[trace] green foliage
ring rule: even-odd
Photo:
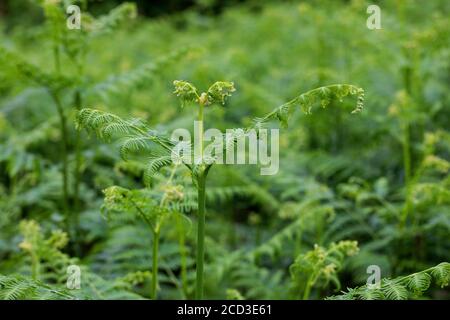
[[[444,262],[436,266],[407,276],[399,277],[392,279],[382,279],[379,287],[373,287],[365,286],[349,289],[345,292],[343,294],[331,297],[331,299],[347,300],[352,299],[375,300],[380,300],[384,299],[391,300],[404,300],[423,295],[430,287],[433,280],[438,285],[442,287],[448,286],[450,279],[450,263]]]
[[[195,6],[176,14],[147,19],[129,2],[114,8],[89,1],[32,1],[24,7],[9,0],[8,17],[0,22],[0,299],[191,299],[203,296],[209,299],[449,299],[448,275],[450,220],[450,156],[448,75],[450,68],[448,1],[383,2],[382,30],[368,30],[365,25],[368,1],[322,1],[242,3],[210,16],[208,6]],[[277,175],[260,177],[254,166],[220,166],[212,159],[186,166],[171,161],[175,142],[168,139],[175,128],[191,128],[194,119],[217,129],[242,128],[224,146],[225,153],[248,129],[286,127],[280,134],[280,167]],[[76,3],[81,9],[81,29],[67,29],[67,5]],[[81,289],[67,289],[67,267],[73,263],[81,267]],[[383,279],[380,288],[367,288],[367,266],[379,265]],[[359,253],[348,257],[345,246],[358,242]],[[114,144],[108,146],[86,136],[86,132]],[[19,9],[27,13],[27,18],[10,16]],[[339,287],[353,288],[336,294]]]
[[[312,287],[318,283],[322,282],[326,285],[330,282],[334,283],[338,290],[340,287],[340,283],[336,273],[342,268],[343,261],[346,257],[354,255],[358,252],[357,242],[353,241],[341,241],[337,243],[331,243],[329,247],[325,248],[315,245],[314,250],[298,256],[290,267],[290,271],[292,278],[295,287],[303,286],[303,299],[308,299]]]
[[[364,96],[364,89],[356,87],[352,85],[342,84],[337,84],[324,87],[321,87],[314,89],[302,94],[288,102],[278,107],[274,110],[263,117],[255,119],[255,127],[260,128],[268,121],[274,119],[279,120],[284,129],[288,127],[288,121],[294,111],[295,106],[299,106],[304,113],[311,114],[313,106],[316,102],[320,102],[320,104],[323,108],[327,107],[334,98],[338,99],[340,102],[345,97],[349,95],[357,95],[357,102],[356,107],[351,113],[355,113],[361,112],[363,108]]]
[[[53,288],[52,286],[18,275],[4,276],[6,275],[0,275],[0,299],[5,300],[51,300],[74,299],[74,296],[64,290]]]

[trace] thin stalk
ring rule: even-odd
[[[75,161],[74,178],[73,193],[74,203],[72,215],[71,223],[73,230],[72,238],[74,245],[75,253],[80,256],[80,246],[78,240],[78,229],[80,209],[80,205],[79,192],[81,177],[81,164],[82,160],[81,151],[81,131],[76,129],[75,138]],[[80,89],[76,89],[74,96],[74,103],[77,111],[80,111],[82,106],[82,98]]]
[[[68,231],[70,232],[71,228],[68,215],[69,209],[68,179],[68,141],[67,120],[62,104],[59,97],[58,93],[51,90],[51,95],[55,103],[60,120],[61,131],[62,141],[62,157],[63,167],[62,171],[63,177],[63,209],[66,220],[67,226]],[[61,73],[60,50],[59,44],[55,43],[53,47],[53,59],[55,71],[58,75]]]
[[[203,113],[204,105],[201,101],[199,105],[198,119],[199,137],[199,141],[195,141],[199,143],[199,148],[201,155],[201,161],[203,161],[203,134],[204,130],[203,121]]]
[[[153,236],[153,241],[152,262],[152,279],[151,298],[155,301],[157,297],[158,277],[158,261],[159,233],[160,235],[159,230],[158,231],[154,231]]]
[[[60,74],[61,67],[60,58],[60,49],[58,45],[56,44],[55,43],[53,50],[54,64],[55,70],[57,74]]]
[[[402,211],[400,222],[400,229],[403,229],[409,215],[412,210],[411,191],[412,187],[411,178],[412,174],[411,145],[411,136],[410,131],[411,129],[410,124],[408,119],[404,119],[402,115],[401,122],[403,123],[401,124],[403,131],[403,140],[402,146],[405,181],[406,196],[405,197],[405,204]],[[403,72],[404,72],[403,78],[405,90],[409,97],[413,96],[412,95],[412,71],[410,67],[406,67]]]
[[[61,154],[63,166],[62,172],[63,176],[63,210],[65,214],[67,220],[68,228],[70,224],[68,217],[68,197],[69,199],[68,192],[68,140],[67,123],[67,119],[62,106],[61,102],[57,93],[53,92],[51,94],[56,106],[57,110],[60,120],[61,131],[62,141],[62,156]]]
[[[40,270],[40,260],[36,253],[32,252],[31,251],[31,256],[32,264],[31,262],[32,279],[35,280],[39,280]]]
[[[308,300],[310,295],[311,289],[315,281],[314,279],[315,277],[314,273],[312,274],[311,274],[307,281],[306,285],[305,286],[305,290],[303,296],[303,300]]]
[[[78,212],[80,208],[79,205],[80,202],[79,197],[79,190],[81,178],[81,173],[80,171],[82,159],[81,154],[81,131],[76,129],[75,146],[75,150],[76,154],[75,159],[75,170],[74,193],[74,206],[75,212],[79,213]],[[75,93],[75,105],[77,112],[81,110],[82,104],[82,98],[81,93],[78,88]]]
[[[412,202],[410,197],[412,184],[411,181],[411,163],[410,140],[410,128],[408,124],[403,124],[403,159],[405,180],[406,194],[405,204],[403,208],[402,213],[400,224],[400,227],[403,228],[412,209]]]
[[[158,277],[158,259],[160,231],[161,226],[163,222],[162,223],[162,219],[154,228],[152,228],[153,232],[153,240],[152,263],[152,278],[151,297],[153,300],[157,300]],[[166,185],[170,185],[174,176],[176,169],[176,165],[173,169],[168,181]],[[160,207],[163,207],[167,198],[167,193],[165,193],[162,198],[160,202]],[[145,217],[145,213],[144,215],[143,212],[140,212],[143,217]],[[153,225],[149,222],[148,222],[150,227]]]
[[[197,249],[196,268],[197,266],[196,275],[196,299],[199,300],[203,299],[203,280],[204,258],[204,249],[205,227],[205,183],[206,177],[201,173],[198,179],[198,220]]]
[[[178,238],[179,244],[180,258],[181,274],[181,278],[182,290],[184,295],[187,296],[188,292],[187,277],[187,253],[185,241],[185,237],[182,219],[178,214],[176,218],[178,233],[179,237]]]
[[[205,192],[206,178],[207,172],[203,171],[199,173],[197,180],[198,188],[198,216],[197,239],[196,273],[196,291],[195,296],[197,300],[203,299],[203,281],[204,259],[204,249],[205,227],[205,215],[206,197]],[[200,97],[199,102],[198,120],[199,122],[199,141],[195,141],[200,144],[201,159],[203,159],[203,116],[204,102],[205,100]]]

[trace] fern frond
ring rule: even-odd
[[[435,279],[438,285],[442,287],[448,286],[450,281],[450,263],[446,262],[443,262],[438,265],[434,268],[432,269],[431,273],[432,275]]]
[[[226,98],[230,96],[235,90],[234,83],[230,82],[218,81],[211,85],[208,90],[207,93],[208,99],[207,97],[208,104],[218,103],[222,105],[226,104],[225,103]]]
[[[289,119],[293,113],[296,106],[299,106],[304,113],[311,114],[313,106],[316,102],[320,102],[321,106],[324,108],[329,105],[332,99],[338,99],[340,102],[345,97],[349,95],[357,95],[357,101],[356,106],[352,113],[357,113],[363,110],[364,96],[364,90],[353,85],[345,84],[336,84],[317,88],[309,91],[278,107],[274,110],[263,117],[254,119],[254,127],[257,128],[263,127],[266,122],[273,120],[278,120],[283,127],[287,127]]]
[[[152,142],[166,150],[171,150],[171,146],[172,144],[168,138],[159,134],[155,131],[150,129],[138,119],[125,120],[114,114],[99,110],[87,108],[81,110],[77,115],[76,122],[77,129],[85,128],[88,131],[95,132],[99,138],[109,141],[114,136],[118,136],[124,138],[125,146],[122,148],[121,153],[124,158],[127,158],[128,152],[140,150],[145,147],[145,149],[149,149],[150,144],[144,143],[144,141]]]
[[[116,29],[125,22],[135,18],[137,15],[137,9],[135,4],[130,2],[126,2],[116,7],[107,14],[100,17],[94,21],[90,27],[91,31],[91,36],[95,36],[104,35],[110,33]]]
[[[180,98],[181,102],[181,106],[183,107],[187,104],[185,103],[193,102],[197,101],[200,97],[197,88],[189,82],[181,80],[176,80],[172,82],[176,90],[173,93],[178,97]]]
[[[163,167],[168,166],[172,164],[172,157],[169,155],[161,155],[161,156],[151,159],[148,163],[146,168],[144,172],[144,182],[148,185],[150,185],[152,179],[155,174]]]
[[[385,280],[382,286],[383,290],[383,292],[388,300],[404,300],[408,298],[408,292],[407,288],[400,283],[396,281],[387,279],[389,280]]]
[[[367,285],[351,289],[341,295],[329,297],[328,299],[364,299],[368,296],[377,297],[377,299],[402,300],[411,298],[422,294],[430,287],[432,279],[439,285],[443,287],[448,285],[450,278],[450,263],[446,262],[443,262],[434,267],[402,277],[398,277],[394,279],[383,279],[379,289],[371,288],[367,287]],[[373,290],[377,290],[374,296]]]
[[[426,291],[429,288],[432,278],[428,273],[416,273],[411,275],[411,276],[406,283],[409,290],[410,290],[419,294]]]
[[[74,299],[75,297],[70,294],[65,290],[61,289],[42,283],[42,282],[33,280],[20,275],[12,275],[6,276],[0,274],[0,300],[12,300],[31,299],[46,300],[69,299]]]
[[[134,153],[145,150],[151,152],[152,148],[149,137],[141,135],[138,135],[134,136],[130,136],[125,138],[121,141],[120,152],[121,159],[128,160],[131,154]]]

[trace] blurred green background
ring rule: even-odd
[[[72,171],[75,161],[74,90],[82,90],[83,107],[101,108],[125,117],[138,117],[148,122],[151,127],[166,132],[191,125],[196,113],[192,105],[181,109],[171,83],[176,79],[188,80],[204,91],[216,80],[234,81],[237,90],[224,107],[206,112],[206,126],[222,129],[249,125],[254,117],[261,116],[301,93],[320,86],[338,83],[354,84],[365,89],[365,108],[361,114],[352,115],[355,100],[334,101],[325,109],[315,108],[312,115],[294,113],[288,129],[280,131],[280,172],[274,176],[260,176],[258,168],[251,166],[218,166],[211,175],[207,235],[206,296],[210,298],[234,298],[237,292],[245,298],[261,299],[300,298],[304,288],[304,279],[293,276],[289,266],[317,244],[326,247],[339,240],[357,240],[360,248],[359,254],[345,260],[338,274],[341,284],[338,290],[330,278],[317,283],[309,298],[320,299],[338,293],[340,289],[365,284],[367,265],[380,265],[383,277],[396,277],[428,268],[449,259],[450,245],[450,179],[448,174],[450,157],[450,94],[449,1],[366,1],[362,0],[286,1],[136,1],[139,16],[121,18],[105,32],[86,42],[82,77],[68,50],[61,54],[61,74],[70,79],[77,79],[77,85],[61,92],[61,100],[68,118],[69,164]],[[30,254],[19,247],[25,234],[18,226],[20,220],[36,220],[40,225],[42,235],[57,229],[66,230],[67,217],[62,209],[61,158],[61,134],[54,102],[46,89],[9,58],[0,61],[0,273],[30,276]],[[141,167],[123,163],[114,145],[107,145],[82,133],[82,178],[79,196],[78,238],[57,249],[84,267],[98,289],[82,292],[92,298],[148,298],[149,277],[138,278],[135,273],[149,270],[151,240],[142,222],[127,215],[106,221],[101,213],[105,188],[116,185],[132,189],[143,188]],[[54,73],[54,40],[39,1],[0,1],[0,46],[49,75]],[[193,296],[195,237],[194,222],[185,236],[188,258],[188,287],[180,290],[178,282],[181,276],[177,232],[170,224],[162,233],[160,298],[180,299]],[[122,1],[81,2],[94,19],[106,15]],[[43,268],[41,279],[51,285],[63,286],[65,270],[59,265]],[[368,6],[374,3],[380,5],[382,30],[369,30],[366,25]],[[426,298],[449,299],[448,291],[433,284]],[[69,33],[61,48],[72,48],[76,53],[83,41]],[[195,222],[195,210],[186,210],[185,215]],[[187,189],[192,188],[188,179],[177,181]],[[131,274],[139,279],[134,282],[125,277]],[[74,190],[70,189],[70,202],[74,203]],[[168,179],[166,171],[156,181]],[[405,209],[410,213],[402,226]]]

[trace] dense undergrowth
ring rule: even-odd
[[[137,17],[133,5],[125,4],[100,17],[83,16],[82,30],[67,30],[59,1],[32,1],[45,12],[46,23],[31,27],[18,24],[0,35],[0,299],[183,299],[187,298],[268,299],[449,299],[450,259],[450,179],[449,82],[450,69],[449,2],[382,1],[382,30],[368,30],[366,24],[368,2],[356,1],[316,1],[243,5],[230,8],[217,16],[202,15],[193,10],[151,20]],[[219,102],[232,93],[224,106],[204,107],[205,126],[221,129],[264,125],[276,128],[281,121],[279,173],[262,177],[257,166],[217,165],[211,168],[205,188],[206,167],[192,168],[171,163],[166,155],[141,142],[149,137],[164,150],[169,133],[175,128],[190,128],[199,117],[200,94],[177,84],[174,95],[173,79],[184,79],[200,88],[211,88],[211,102]],[[81,266],[80,290],[67,288],[68,265]],[[383,280],[377,288],[366,285],[368,266],[379,266]],[[206,208],[206,225],[200,224],[196,213]],[[319,97],[313,105],[303,104],[300,97]],[[204,258],[197,255],[199,243],[204,249]],[[201,243],[199,226],[206,233]],[[101,142],[93,132],[113,144]],[[334,84],[354,84],[337,89]],[[187,105],[180,109],[179,96]],[[198,265],[204,268],[199,280]]]

